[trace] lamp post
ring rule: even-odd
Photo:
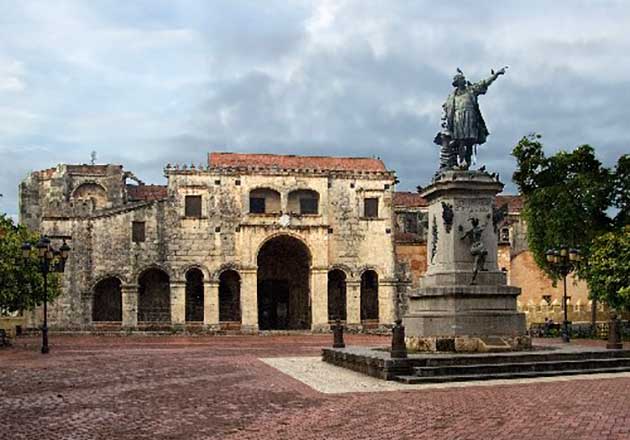
[[[573,248],[569,249],[567,245],[562,245],[558,248],[549,249],[546,253],[546,259],[553,271],[561,276],[563,280],[563,308],[564,316],[562,334],[562,340],[566,343],[570,342],[568,323],[567,300],[567,286],[566,279],[567,275],[576,270],[583,257],[579,249]]]
[[[45,354],[49,353],[48,338],[47,313],[48,279],[47,281],[48,273],[60,273],[64,272],[67,259],[71,250],[64,238],[63,243],[59,249],[54,249],[49,238],[43,235],[35,245],[39,262],[39,270],[43,277],[44,283],[44,320],[42,328],[42,342],[41,353]],[[22,252],[22,256],[25,264],[30,256],[32,248],[32,244],[25,241],[21,248]]]

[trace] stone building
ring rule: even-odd
[[[147,185],[119,165],[63,165],[30,174],[20,185],[20,222],[59,241],[66,239],[73,249],[63,280],[63,293],[49,309],[52,328],[82,329],[117,328],[141,329],[183,327],[194,329],[254,331],[272,329],[324,330],[337,316],[353,327],[364,329],[391,324],[407,290],[416,287],[427,266],[427,203],[416,193],[395,191],[396,176],[378,159],[211,153],[205,166],[169,166],[164,169],[167,185]],[[521,216],[522,200],[517,196],[497,196],[496,205],[504,208],[504,218],[498,225],[498,266],[507,273],[508,283],[523,288],[519,301],[530,322],[542,321],[547,316],[559,316],[562,293],[536,266],[527,248],[525,224]],[[590,311],[585,283],[569,281],[575,320],[589,320]],[[33,328],[42,321],[39,312],[27,316]]]
[[[63,293],[50,308],[50,327],[84,329],[104,327],[139,329],[179,326],[252,331],[271,329],[327,330],[330,319],[340,317],[353,327],[375,327],[393,322],[397,287],[396,262],[394,251],[392,201],[396,177],[379,159],[287,156],[259,154],[210,153],[207,166],[166,166],[167,186],[146,185],[118,165],[64,165],[30,174],[20,185],[20,222],[51,237],[55,243],[65,239],[73,249],[63,279]],[[39,322],[38,316],[31,316],[31,325]]]

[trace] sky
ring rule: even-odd
[[[89,163],[91,151],[96,151],[98,163],[122,164],[147,183],[166,184],[162,169],[167,163],[204,164],[209,151],[380,157],[399,176],[398,190],[414,190],[417,185],[427,185],[438,165],[438,148],[432,141],[440,126],[441,106],[449,92],[455,69],[460,67],[472,83],[489,76],[491,68],[510,67],[478,101],[491,134],[479,152],[478,165],[499,173],[508,193],[517,191],[510,178],[516,164],[509,152],[523,135],[540,132],[548,154],[587,143],[595,147],[599,159],[609,166],[630,150],[630,79],[630,1],[533,0],[473,1],[373,0],[177,0],[0,0],[0,195],[0,211],[16,217],[18,209],[18,184],[29,172],[63,163]]]

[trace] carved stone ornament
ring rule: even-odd
[[[445,202],[441,202],[442,206],[442,216],[444,223],[446,233],[450,233],[453,223],[454,214],[453,209],[453,205]]]
[[[431,255],[431,262],[433,263],[435,257],[437,253],[438,231],[437,223],[435,215],[433,217],[431,232],[432,234]]]
[[[279,219],[279,221],[278,222],[280,226],[285,227],[285,228],[289,226],[290,222],[290,216],[286,214],[283,214]]]

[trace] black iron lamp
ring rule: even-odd
[[[567,343],[570,342],[568,317],[567,304],[567,290],[566,277],[577,269],[583,259],[582,252],[577,248],[570,248],[566,245],[562,245],[557,248],[547,250],[546,254],[546,259],[552,271],[562,277],[563,281],[563,317],[562,340]]]
[[[44,320],[42,328],[42,342],[41,353],[45,354],[49,353],[48,338],[47,313],[48,277],[48,273],[64,273],[66,262],[69,256],[71,249],[64,239],[62,244],[58,250],[53,247],[49,238],[43,235],[35,245],[39,262],[38,268],[43,277],[44,283],[44,295],[43,299],[44,313]],[[25,242],[21,247],[24,264],[26,264],[31,254],[33,247],[31,243]]]

